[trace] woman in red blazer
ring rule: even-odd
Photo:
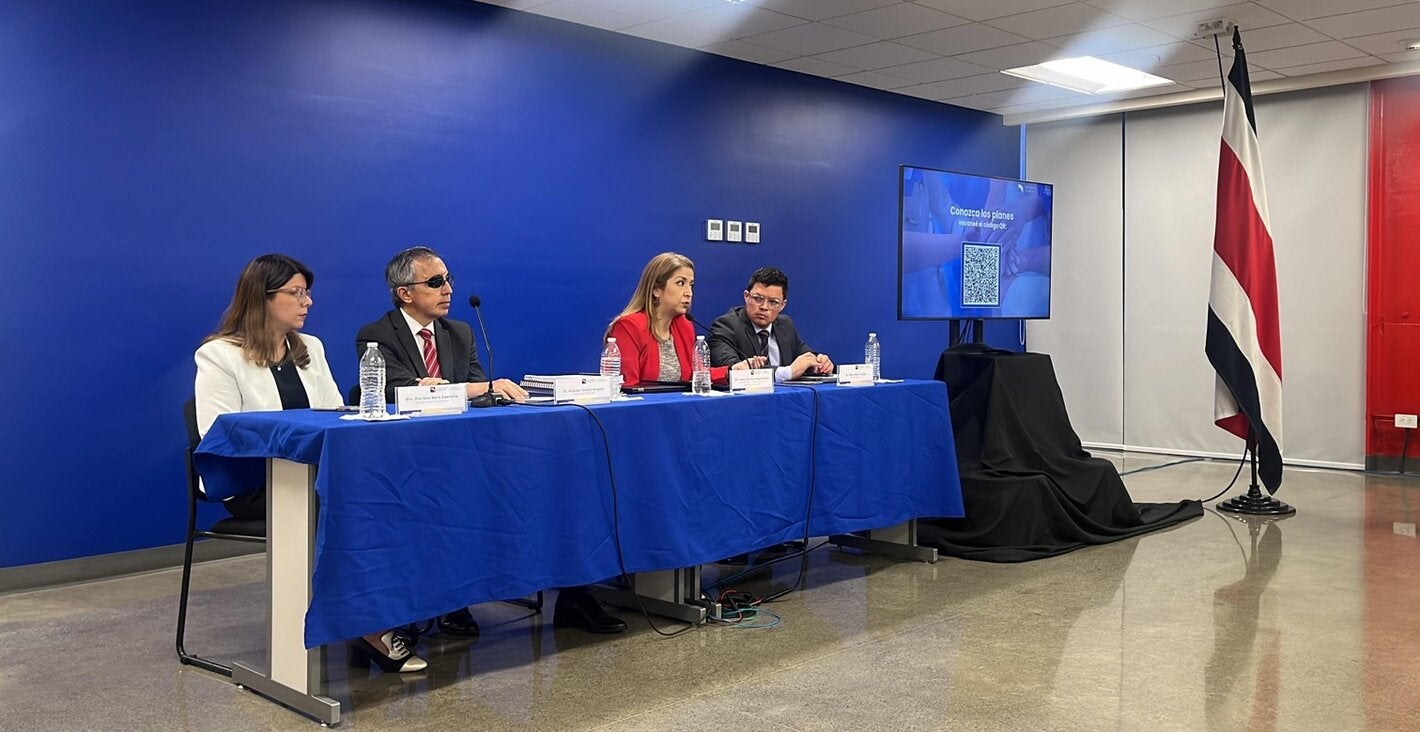
[[[691,381],[692,357],[696,338],[692,323],[686,316],[693,299],[694,263],[679,253],[667,252],[655,256],[645,267],[637,287],[626,308],[611,323],[604,337],[615,337],[622,355],[622,384],[629,386],[656,381]],[[731,365],[711,368],[712,382],[725,382],[729,369],[755,368],[763,364],[764,357],[757,356]]]

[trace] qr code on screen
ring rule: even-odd
[[[963,306],[977,306],[1000,307],[1000,256],[1001,248],[997,245],[974,243],[964,243],[962,256],[963,270],[963,279],[962,302]]]

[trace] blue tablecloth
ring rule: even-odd
[[[261,487],[263,459],[276,457],[318,466],[316,486],[320,504],[311,603],[306,619],[306,645],[310,648],[491,600],[524,596],[539,589],[591,583],[621,573],[614,536],[619,532],[627,572],[687,567],[802,536],[813,475],[811,535],[887,527],[918,516],[962,516],[962,503],[945,388],[939,381],[918,381],[868,388],[782,388],[772,394],[709,398],[671,394],[591,407],[607,435],[583,408],[522,406],[382,423],[342,421],[333,413],[304,411],[236,413],[220,416],[196,452],[196,463],[212,500]]]

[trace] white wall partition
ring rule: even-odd
[[[1202,454],[1238,454],[1242,443],[1212,425],[1213,374],[1203,352],[1221,117],[1221,102],[1108,117],[1093,126],[1116,129],[1115,150],[1103,155],[1071,139],[1078,122],[1042,124],[1027,130],[1027,176],[1057,182],[1054,318],[1028,326],[1030,349],[1051,353],[1062,371],[1062,387],[1082,438],[1087,442]],[[1364,459],[1364,297],[1367,86],[1355,85],[1257,98],[1256,111],[1278,269],[1284,372],[1284,456],[1293,463],[1359,467]],[[1078,317],[1092,292],[1108,298],[1122,292],[1122,317],[1116,323]],[[1100,226],[1100,217],[1065,211],[1074,197],[1073,189],[1089,196],[1088,213],[1122,206],[1122,225]],[[1095,405],[1123,403],[1120,429],[1099,420]],[[1116,269],[1101,269],[1112,231],[1122,229]],[[1094,179],[1112,171],[1119,195],[1110,201],[1111,186]],[[1101,332],[1083,335],[1092,325]]]

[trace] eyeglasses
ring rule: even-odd
[[[281,293],[292,295],[297,301],[311,299],[311,290],[307,288],[298,286],[294,287],[270,289],[266,291],[268,294]]]
[[[443,274],[430,277],[427,281],[422,281],[399,283],[399,287],[411,287],[415,285],[423,284],[433,289],[441,289],[446,283],[452,285],[455,277],[451,274]]]
[[[774,298],[767,298],[761,295],[751,293],[748,296],[752,301],[761,306],[766,305],[772,309],[777,309],[781,308],[786,304],[786,300]]]

